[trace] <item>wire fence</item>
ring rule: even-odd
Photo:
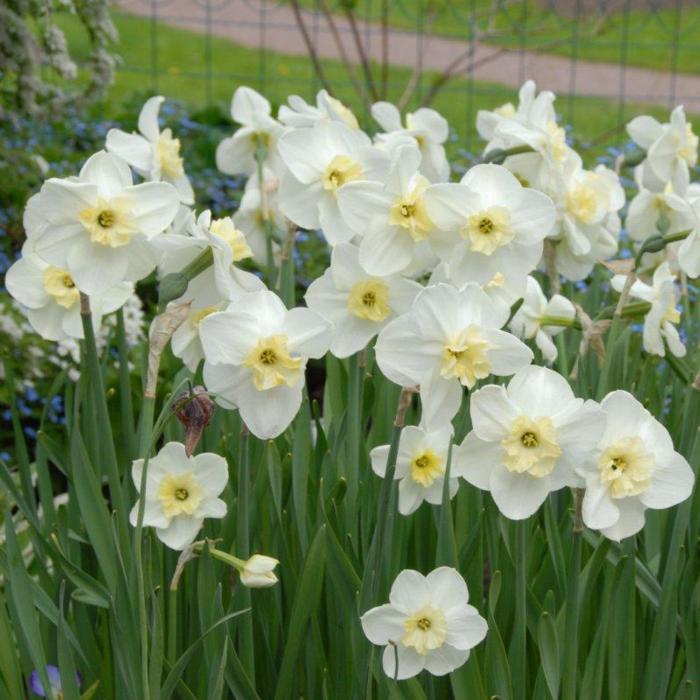
[[[245,82],[277,99],[294,92],[308,99],[322,86],[359,108],[386,96],[406,107],[432,103],[464,126],[469,139],[477,108],[512,99],[514,89],[529,77],[560,95],[558,106],[566,123],[586,131],[591,141],[618,137],[631,112],[649,106],[661,114],[676,103],[684,103],[689,112],[700,112],[700,0],[324,0],[117,0],[118,10],[149,24],[150,65],[131,65],[127,56],[121,71],[146,74],[155,92],[179,80],[187,80],[192,93],[204,104],[215,102],[235,84]],[[199,36],[183,37],[179,65],[164,54],[164,27],[188,30]],[[227,63],[228,41],[246,49],[243,57]]]

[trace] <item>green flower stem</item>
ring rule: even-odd
[[[581,323],[575,318],[560,317],[543,315],[539,319],[540,326],[553,326],[573,328],[577,330],[582,330]]]
[[[131,390],[128,349],[124,318],[123,307],[116,312],[117,328],[117,342],[119,357],[120,406],[122,426],[122,437],[128,457],[132,459],[135,455],[134,415]]]
[[[89,300],[87,296],[81,293],[80,298],[80,309],[83,328],[88,374],[92,391],[99,434],[104,437],[103,443],[107,475],[113,507],[118,513],[117,523],[124,544],[128,543],[127,512],[119,474],[116,454],[109,415],[107,407],[101,369],[98,358]],[[141,691],[144,700],[150,700],[148,652],[148,632],[141,548],[141,530],[145,499],[140,498],[139,520],[134,541],[137,578],[139,608],[138,612],[141,644]],[[146,464],[144,465],[144,477],[142,481],[142,494],[145,487]]]
[[[246,564],[246,561],[226,552],[217,549],[209,544],[208,551],[209,555],[218,560],[229,565],[239,572],[243,571]],[[204,542],[198,542],[193,544],[192,551],[201,554],[204,550]]]
[[[360,456],[360,446],[362,439],[362,432],[361,427],[362,421],[361,398],[362,371],[360,365],[360,353],[356,353],[348,359],[347,435],[345,462],[346,460],[345,475],[347,483],[346,502],[346,525],[348,532],[355,536],[358,519],[356,506],[359,488]]]
[[[181,272],[190,281],[210,267],[213,263],[213,252],[211,247],[207,247],[202,253],[185,267]]]
[[[237,505],[237,521],[236,536],[238,553],[246,559],[250,556],[249,513],[250,491],[250,449],[249,442],[250,438],[247,426],[242,423],[239,446],[239,467]],[[253,625],[252,615],[246,615],[241,617],[238,624],[241,662],[251,680],[255,680],[255,669]],[[239,591],[241,609],[249,608],[251,604],[251,593],[247,587],[241,586]],[[229,554],[230,561],[226,562],[235,566],[239,560]],[[220,553],[215,556],[221,559]]]
[[[190,281],[210,267],[213,263],[213,253],[211,247],[207,247],[198,256],[179,272],[171,273],[164,276],[159,285],[159,312],[164,311],[168,303],[182,296],[186,291]]]
[[[523,700],[527,697],[527,560],[528,520],[515,522],[516,537],[515,544],[515,618],[511,648],[511,658],[510,662],[515,693],[515,697]]]
[[[692,230],[685,230],[677,233],[654,236],[646,239],[639,248],[634,260],[634,270],[638,270],[642,256],[646,253],[658,252],[664,249],[667,245],[686,239],[692,232]]]
[[[117,514],[117,522],[121,543],[128,542],[127,511],[119,473],[118,465],[102,374],[98,357],[89,299],[85,294],[80,294],[80,309],[87,363],[87,374],[92,391],[92,398],[94,402],[94,414],[96,418],[99,433],[103,438],[101,460],[105,465],[112,505]]]
[[[562,657],[562,700],[576,700],[577,694],[579,623],[580,608],[579,603],[579,585],[581,562],[582,535],[584,528],[582,517],[582,507],[585,490],[577,487],[574,491],[575,511],[571,552],[569,561],[567,586],[565,606],[565,623],[564,646]]]
[[[377,522],[365,560],[365,566],[359,593],[359,609],[361,614],[377,603],[377,594],[380,576],[380,567],[382,560],[382,548],[391,546],[391,534],[389,524],[393,521],[390,509],[390,500],[392,491],[395,487],[394,478],[400,437],[404,426],[406,411],[410,405],[413,393],[413,389],[403,388],[399,399],[397,412],[391,437],[386,470],[382,483],[377,504]],[[365,681],[362,687],[367,688],[371,687],[371,652],[368,651]]]
[[[264,164],[268,151],[267,145],[262,142],[258,142],[255,153],[255,158],[257,166],[258,184],[260,195],[260,203],[266,246],[266,261],[268,281],[268,286],[272,288],[277,278],[277,273],[274,260],[273,247],[273,240],[279,239],[275,226],[271,218],[267,198],[267,193],[265,189],[264,170]]]
[[[178,598],[178,590],[177,589],[170,589],[168,593],[168,616],[167,639],[167,648],[166,657],[170,665],[174,665],[177,659],[177,626],[178,612],[177,608]]]
[[[482,163],[487,163],[502,164],[506,158],[510,156],[534,152],[533,148],[526,145],[518,146],[507,149],[494,149],[486,153],[481,160]]]
[[[297,230],[295,225],[290,224],[288,230],[286,239],[281,253],[280,266],[276,288],[279,295],[288,308],[294,307],[296,302],[295,275],[294,246]]]

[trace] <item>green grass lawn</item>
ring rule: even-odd
[[[167,97],[184,101],[194,108],[200,108],[212,103],[226,107],[237,85],[247,84],[259,89],[276,105],[284,101],[287,95],[295,92],[309,99],[319,87],[309,60],[305,58],[248,49],[221,38],[211,38],[207,55],[204,37],[199,34],[158,24],[154,49],[150,20],[116,11],[114,18],[120,37],[117,51],[123,60],[102,110],[105,116],[119,114],[123,105],[137,93],[145,95],[157,92]],[[460,138],[456,145],[479,150],[481,145],[473,127],[478,108],[490,108],[516,98],[515,91],[498,85],[454,79],[437,97],[433,106],[444,114]],[[574,133],[584,141],[595,140],[599,147],[626,139],[616,127],[632,116],[642,111],[660,116],[666,114],[663,109],[629,105],[621,112],[617,105],[603,99],[561,96],[557,103],[563,122],[574,126]],[[324,68],[337,96],[359,112],[362,106],[350,83],[345,69],[339,61],[324,61]],[[60,21],[77,58],[88,56],[88,40],[72,17],[62,17]],[[410,70],[392,67],[389,77],[389,99],[398,99],[410,77]],[[425,74],[416,96],[424,94],[435,75]]]
[[[683,6],[679,9],[636,10],[625,13],[619,11],[604,15],[599,12],[581,13],[576,22],[571,15],[543,8],[544,3],[530,0],[388,0],[390,26],[413,31],[426,30],[446,36],[470,39],[476,30],[486,34],[487,43],[515,48],[523,48],[591,60],[617,62],[663,70],[676,70],[692,73],[700,73],[700,7]],[[354,11],[359,18],[380,22],[383,0],[357,0]],[[325,0],[327,6],[333,13],[341,13],[345,0]],[[317,8],[320,0],[299,0],[306,8]],[[609,3],[619,10],[623,3]]]

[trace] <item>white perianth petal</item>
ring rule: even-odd
[[[384,650],[382,658],[383,670],[388,677],[393,679],[402,680],[413,677],[419,673],[424,669],[426,662],[426,657],[419,654],[415,649],[401,645],[387,645]],[[397,658],[398,660],[398,671],[397,668]]]
[[[246,356],[255,345],[260,337],[260,329],[258,321],[254,316],[244,311],[224,311],[211,314],[201,321],[199,331],[203,350],[207,361],[213,364],[241,364]]]
[[[544,502],[550,492],[549,477],[537,478],[526,473],[520,474],[511,472],[504,466],[500,466],[492,470],[490,482],[490,491],[501,513],[510,519],[517,520],[528,518],[536,512]]]
[[[234,121],[240,124],[249,125],[255,120],[255,114],[269,115],[271,112],[271,107],[269,101],[253,89],[246,86],[241,86],[236,89],[232,98],[231,107],[231,115]]]
[[[228,481],[228,466],[226,460],[219,455],[207,452],[198,454],[194,458],[194,464],[197,481],[202,487],[206,495],[214,497],[219,496],[224,489]]]
[[[406,618],[406,615],[397,610],[390,604],[386,604],[372,608],[360,617],[363,630],[368,640],[374,644],[381,645],[386,645],[391,641],[398,642],[405,632],[403,624]]]
[[[410,615],[419,610],[431,600],[431,594],[429,585],[425,577],[417,571],[410,569],[404,569],[396,578],[391,588],[389,599],[392,605],[401,612]]]
[[[150,239],[163,232],[173,221],[178,212],[180,202],[178,193],[172,185],[162,182],[150,182],[128,187],[123,190],[123,195],[129,197],[135,224],[139,232]]]
[[[471,430],[460,446],[453,447],[451,473],[455,476],[460,476],[473,485],[483,490],[490,490],[490,474],[495,465],[501,464],[503,456],[503,450],[499,442],[485,441],[480,439],[475,432]]]
[[[288,336],[289,350],[311,358],[321,358],[327,351],[330,343],[331,331],[331,324],[319,314],[309,308],[297,307],[288,311],[283,326],[283,332]]]
[[[80,181],[96,186],[101,197],[108,199],[118,196],[126,188],[133,184],[132,174],[126,162],[121,158],[105,151],[98,151],[89,158],[83,166],[80,172]]]
[[[472,394],[470,408],[473,430],[480,439],[490,441],[499,441],[506,437],[510,432],[513,421],[524,412],[510,398],[504,387],[491,384],[483,387]]]
[[[113,128],[108,131],[106,137],[105,145],[108,151],[120,157],[124,160],[142,175],[149,175],[154,165],[154,154],[153,147],[147,138],[138,134],[133,134],[127,133],[119,129]]]
[[[695,479],[694,474],[687,461],[683,456],[675,452],[671,452],[661,461],[657,459],[651,478],[651,483],[648,489],[640,495],[640,500],[646,507],[658,509],[670,507],[685,500],[691,494]]]
[[[139,115],[138,122],[138,131],[151,142],[155,142],[159,139],[160,130],[158,122],[158,117],[161,104],[166,100],[161,96],[155,96],[148,99],[144,104]]]
[[[185,515],[178,515],[170,520],[168,527],[164,528],[157,528],[156,533],[159,539],[170,548],[176,550],[183,550],[185,547],[193,542],[202,526],[203,522],[203,518],[195,518]]]

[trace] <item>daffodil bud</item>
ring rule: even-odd
[[[271,557],[264,555],[255,554],[245,562],[243,568],[240,572],[240,578],[243,585],[252,588],[260,588],[271,587],[277,583],[278,579],[274,572],[275,567],[279,564],[279,561]]]

